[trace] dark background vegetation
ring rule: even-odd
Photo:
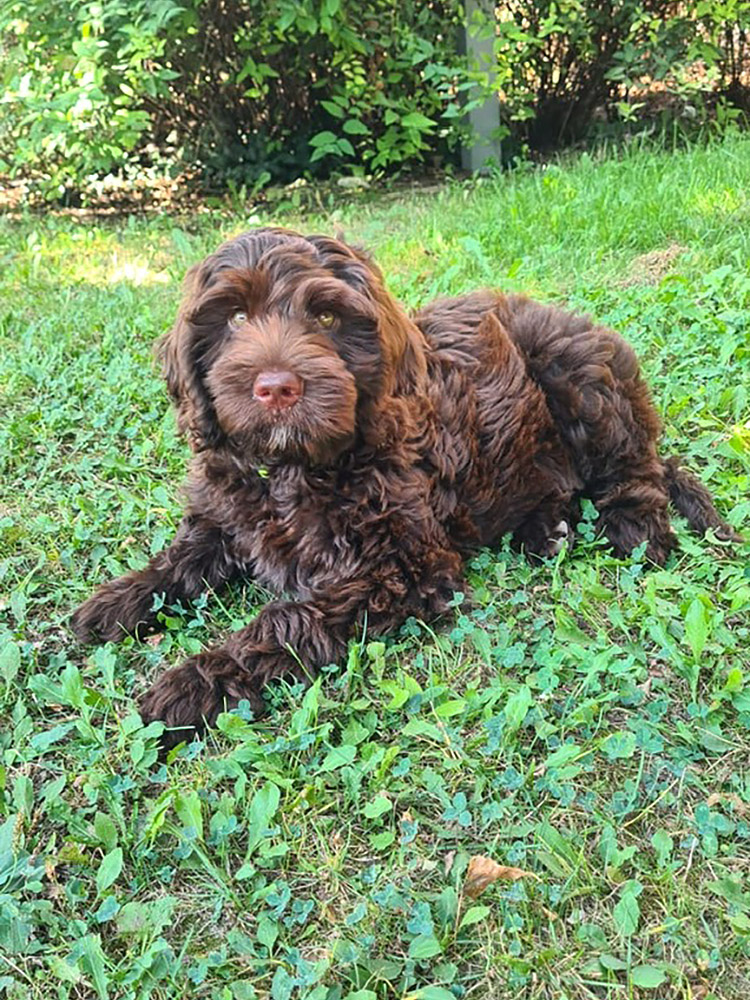
[[[745,0],[702,0],[683,4],[664,0],[510,0],[497,5],[494,23],[476,17],[469,30],[495,36],[492,64],[475,67],[459,54],[458,36],[465,17],[463,0],[303,0],[131,0],[74,0],[67,4],[28,0],[5,3],[0,14],[3,112],[0,124],[0,172],[11,178],[22,177],[47,198],[74,200],[113,173],[125,179],[186,175],[205,189],[256,192],[270,183],[339,175],[376,175],[454,168],[465,133],[465,103],[499,92],[505,160],[597,137],[667,128],[684,135],[720,130],[743,117],[748,105],[750,3]]]

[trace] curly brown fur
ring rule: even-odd
[[[632,349],[616,334],[582,317],[523,298],[486,291],[434,303],[410,319],[386,290],[380,271],[365,255],[334,239],[263,227],[225,244],[190,272],[177,323],[161,344],[168,386],[193,452],[186,514],[173,543],[145,568],[101,587],[73,616],[73,627],[81,640],[110,639],[155,624],[154,594],[170,603],[189,599],[243,575],[291,597],[270,603],[244,629],[159,678],[141,703],[144,720],[161,719],[172,729],[165,741],[172,744],[213,723],[220,712],[246,698],[256,714],[263,709],[262,689],[270,679],[287,673],[306,680],[343,654],[350,637],[365,626],[377,634],[392,630],[408,616],[432,617],[445,609],[462,583],[462,560],[475,546],[495,544],[507,532],[531,555],[552,555],[576,516],[580,496],[592,497],[600,513],[600,528],[622,556],[645,541],[649,558],[662,564],[675,544],[668,513],[669,497],[695,528],[734,537],[697,480],[657,454],[659,423]]]

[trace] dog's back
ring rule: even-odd
[[[456,298],[439,300],[418,313],[414,318],[433,350],[453,364],[463,366],[472,378],[484,369],[493,341],[511,341],[523,362],[528,379],[540,388],[566,456],[581,484],[580,493],[593,499],[601,514],[600,526],[619,554],[630,553],[641,541],[648,540],[647,555],[661,564],[675,544],[667,510],[670,499],[696,530],[712,527],[725,537],[737,537],[717,514],[704,487],[698,497],[695,478],[679,471],[675,460],[664,463],[657,448],[661,425],[632,347],[619,334],[593,323],[591,318],[515,295],[506,296],[487,290]],[[698,508],[709,516],[690,516]],[[487,314],[492,314],[499,322],[487,323]],[[690,491],[683,488],[688,476]]]
[[[523,357],[528,375],[542,388],[552,417],[573,458],[577,472],[587,486],[606,475],[610,465],[619,463],[623,454],[632,448],[642,454],[651,450],[654,454],[660,423],[639,370],[636,354],[623,338],[609,329],[594,324],[590,318],[516,295],[506,296],[487,290],[456,298],[436,301],[414,317],[430,344],[456,363],[472,368],[481,364],[489,331],[481,322],[488,312],[495,313],[504,331]]]

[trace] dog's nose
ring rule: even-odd
[[[293,406],[303,394],[303,382],[298,376],[288,371],[266,371],[259,374],[254,382],[253,391],[254,398],[269,409],[278,410]]]

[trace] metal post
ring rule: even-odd
[[[462,166],[466,171],[481,171],[491,165],[499,165],[501,161],[501,145],[499,139],[492,137],[500,125],[500,108],[497,96],[491,96],[475,108],[467,112],[466,119],[472,130],[471,144],[462,148]],[[494,62],[493,37],[478,37],[472,30],[472,17],[475,11],[483,11],[486,17],[494,18],[494,3],[490,0],[465,0],[466,21],[460,33],[460,46],[463,53],[467,55],[471,66],[489,71]]]

